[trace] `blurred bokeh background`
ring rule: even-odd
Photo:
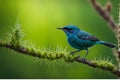
[[[63,32],[56,29],[58,27],[60,27],[73,24],[86,31],[95,35],[100,39],[103,40],[117,44],[117,39],[116,39],[114,34],[107,24],[95,10],[91,5],[89,0],[0,0],[0,38],[4,38],[8,32],[12,32],[10,27],[14,27],[17,16],[22,26],[22,30],[24,31],[25,35],[25,39],[29,40],[29,41],[34,43],[35,45],[39,47],[43,47],[48,48],[46,47],[54,48],[58,45],[59,45],[64,48],[68,47],[67,48],[68,52],[75,50],[69,46],[66,40],[66,36]],[[116,78],[116,76],[108,72],[97,69],[92,68],[86,65],[79,63],[74,63],[70,64],[68,63],[64,63],[64,61],[60,60],[49,62],[48,60],[44,60],[38,59],[28,56],[23,55],[5,48],[0,48],[0,78],[87,78],[85,79],[92,78]],[[109,59],[115,64],[117,63],[116,62],[111,49],[107,47],[100,45],[95,45],[97,46],[90,48],[89,56],[88,54],[87,59],[91,60],[100,59]],[[119,0],[96,0],[101,3],[103,7],[107,1],[111,2],[113,6],[111,13],[116,22],[118,22],[118,8]],[[81,51],[80,54],[82,56],[84,55],[85,51]]]

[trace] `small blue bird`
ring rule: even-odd
[[[68,43],[73,47],[78,50],[76,51],[71,52],[71,54],[73,54],[80,51],[81,50],[86,50],[86,53],[83,59],[85,60],[88,53],[88,48],[94,46],[96,44],[102,44],[111,48],[115,48],[115,45],[111,43],[100,40],[94,36],[89,33],[79,29],[78,27],[73,25],[68,25],[70,26],[66,26],[62,28],[56,28],[62,30],[65,32],[65,33],[67,37]]]

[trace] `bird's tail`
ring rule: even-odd
[[[108,42],[102,41],[101,40],[101,44],[102,44],[111,48],[115,48],[116,46],[116,45]]]

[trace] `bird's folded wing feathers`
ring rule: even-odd
[[[99,39],[92,35],[86,32],[83,31],[79,33],[78,32],[77,37],[80,39],[93,41],[99,41]]]

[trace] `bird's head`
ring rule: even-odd
[[[56,28],[62,30],[68,35],[78,33],[80,30],[77,26],[71,25],[67,26],[60,28]]]

